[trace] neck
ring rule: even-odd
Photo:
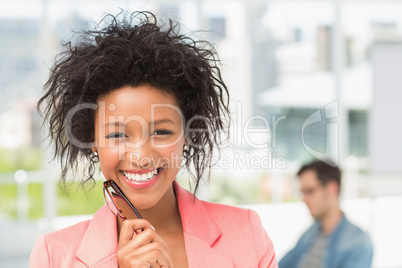
[[[181,227],[181,219],[176,198],[174,191],[172,186],[165,194],[157,204],[151,208],[140,211],[141,215],[154,226],[158,233],[165,232],[171,230],[171,228],[177,227],[178,223]]]
[[[343,216],[343,214],[339,207],[339,205],[337,206],[326,214],[324,218],[321,220],[322,232],[326,234],[329,234],[334,231],[336,227],[337,227]]]

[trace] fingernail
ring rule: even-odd
[[[153,230],[156,231],[153,225],[150,225]]]

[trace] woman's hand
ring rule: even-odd
[[[120,233],[117,251],[117,257],[120,268],[141,268],[145,267],[156,268],[160,267],[167,268],[172,268],[173,264],[172,260],[167,250],[167,246],[165,242],[155,231],[149,222],[143,219],[135,219],[133,220],[127,220],[123,221]]]

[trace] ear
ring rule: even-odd
[[[333,181],[329,181],[326,186],[327,186],[327,188],[329,192],[332,196],[338,196],[339,194],[339,187],[337,183]]]
[[[92,143],[91,149],[93,152],[97,152],[97,149],[95,141],[94,143]]]

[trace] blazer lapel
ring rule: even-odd
[[[219,227],[215,222],[201,201],[192,194],[184,189],[175,181],[173,184],[177,200],[182,222],[187,258],[189,267],[220,267],[218,268],[234,267],[234,263],[214,248],[214,245],[220,237],[222,233]]]
[[[118,267],[116,254],[117,240],[117,233],[116,218],[110,211],[106,205],[103,205],[95,214],[88,227],[88,228],[76,253],[76,258],[89,267],[95,267],[99,268],[103,267],[108,268]]]
[[[222,234],[220,229],[211,216],[201,201],[192,194],[184,189],[175,181],[173,184],[182,221],[186,252],[189,267],[214,267],[225,268],[234,267],[234,263],[213,247]],[[76,254],[77,259],[89,267],[98,268],[117,268],[118,264],[116,255],[117,239],[117,229],[115,216],[111,213],[105,204],[95,214],[89,225]]]

